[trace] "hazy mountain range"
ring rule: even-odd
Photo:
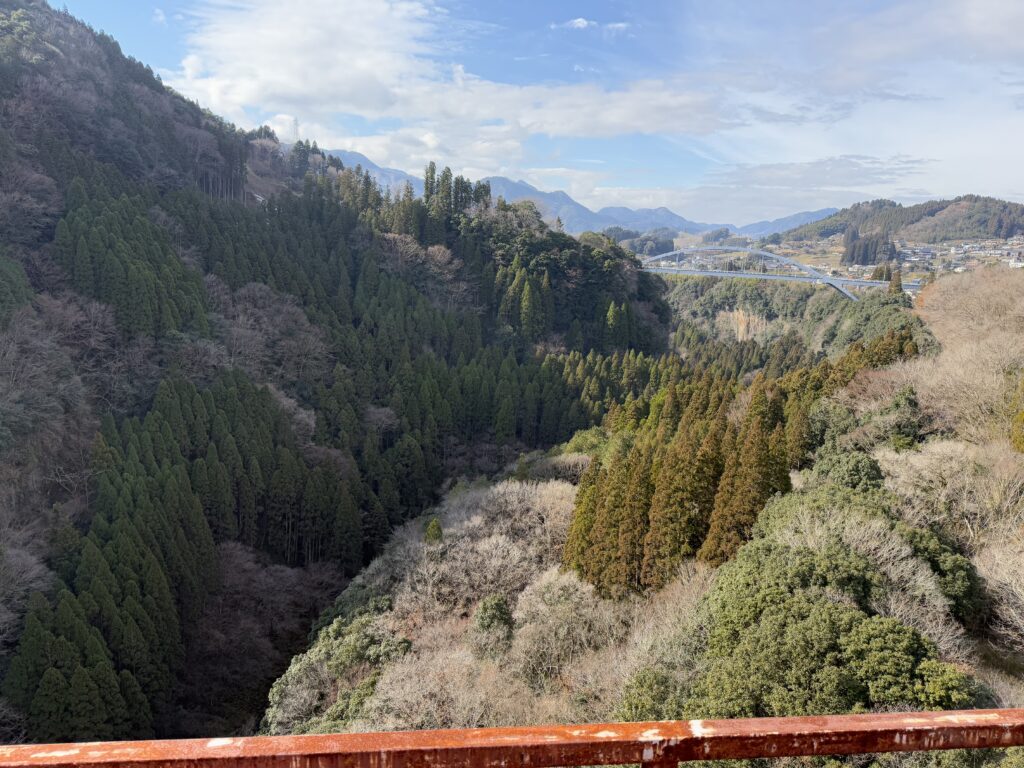
[[[760,221],[742,226],[720,223],[707,223],[690,220],[665,207],[633,209],[622,206],[605,207],[595,212],[562,191],[543,191],[522,180],[516,181],[500,175],[486,178],[491,184],[492,195],[512,202],[526,199],[534,202],[549,222],[560,219],[566,232],[576,234],[586,231],[601,231],[609,227],[618,226],[644,233],[655,229],[666,228],[681,232],[696,234],[724,227],[742,235],[758,237],[789,230],[824,218],[836,213],[838,209],[832,208],[795,213],[781,219]],[[422,179],[397,169],[381,167],[361,153],[343,150],[327,150],[328,154],[336,156],[347,166],[361,165],[382,185],[397,189],[409,181],[417,195],[422,195],[423,185]]]

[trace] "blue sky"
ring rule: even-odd
[[[1024,125],[1024,7],[1018,0],[854,0],[807,1],[669,0],[573,2],[438,0],[165,0],[157,3],[67,0],[70,12],[117,37],[125,51],[151,65],[171,86],[246,128],[269,122],[283,139],[311,138],[326,147],[361,151],[376,162],[417,173],[430,158],[473,177],[508,175],[546,189],[564,189],[587,205],[667,206],[692,219],[736,224],[883,196],[908,202],[975,192],[1024,201],[1024,157],[1019,148]]]

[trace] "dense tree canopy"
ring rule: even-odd
[[[595,462],[583,477],[565,552],[565,562],[606,595],[657,588],[669,581],[685,558],[695,556],[717,566],[731,558],[750,536],[759,513],[770,497],[790,490],[789,469],[803,466],[824,437],[813,432],[809,415],[815,401],[847,384],[861,368],[883,366],[918,353],[910,332],[905,330],[876,337],[867,344],[855,343],[834,364],[826,359],[808,363],[806,355],[782,355],[791,364],[778,367],[779,379],[769,379],[761,372],[745,390],[733,377],[742,372],[686,378],[682,367],[673,369],[677,377],[643,401],[626,401],[607,415],[604,423],[624,435],[620,449]],[[800,343],[787,336],[774,346]]]
[[[32,291],[24,271],[20,264],[10,259],[0,255],[0,330],[5,327],[16,309],[30,300]]]
[[[84,513],[63,516],[52,535],[57,588],[35,597],[10,664],[2,668],[4,696],[21,712],[31,739],[109,738],[171,733],[174,707],[183,706],[182,667],[206,603],[223,577],[217,546],[236,541],[296,568],[325,560],[350,575],[379,550],[393,527],[431,505],[442,480],[465,463],[474,446],[528,447],[550,445],[598,422],[619,402],[654,391],[671,365],[654,332],[667,316],[656,286],[621,248],[588,246],[548,229],[531,206],[492,205],[487,187],[428,167],[428,194],[421,199],[386,195],[364,172],[316,162],[318,148],[304,145],[292,152],[293,166],[305,168],[302,190],[282,193],[259,207],[208,195],[202,188],[162,191],[64,145],[50,158],[63,188],[65,209],[53,232],[54,284],[110,307],[120,343],[134,345],[162,377],[150,388],[143,384],[104,417],[81,483]],[[273,391],[228,363],[259,373],[268,367],[250,355],[261,347],[236,303],[254,283],[266,286],[269,297],[289,296],[309,322],[283,330]],[[4,260],[3,320],[33,296],[20,265]],[[225,360],[177,374],[182,350],[225,349]]]

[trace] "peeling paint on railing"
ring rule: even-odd
[[[1004,747],[1024,745],[1024,709],[1007,709],[734,720],[703,720],[460,730],[68,744],[0,746],[0,768],[276,768],[535,768],[643,763],[662,768],[681,762],[694,760]]]

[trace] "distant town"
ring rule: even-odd
[[[894,239],[895,261],[901,269],[904,278],[930,279],[945,273],[962,273],[984,266],[1000,264],[1013,269],[1024,268],[1024,236],[1019,235],[1006,239],[971,239],[938,243],[928,243]],[[877,268],[876,264],[842,264],[844,248],[842,235],[835,235],[818,241],[785,241],[776,246],[768,246],[768,250],[787,256],[833,275],[854,278],[870,278]]]

